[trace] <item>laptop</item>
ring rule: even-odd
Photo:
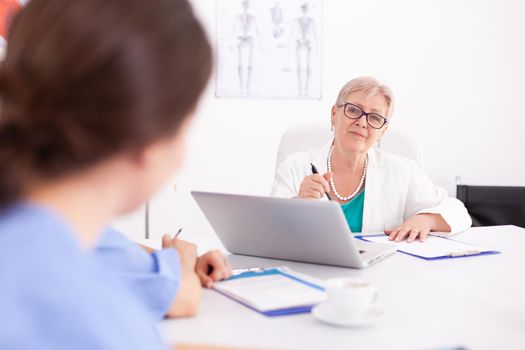
[[[355,268],[364,268],[396,252],[395,245],[366,242],[353,237],[340,206],[337,202],[239,195],[193,191],[192,195],[226,249],[230,252],[236,254]]]

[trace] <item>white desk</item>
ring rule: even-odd
[[[298,271],[320,278],[350,276],[363,278],[377,286],[386,315],[383,321],[373,326],[364,328],[339,328],[321,323],[308,314],[270,318],[257,313],[211,290],[204,290],[201,309],[195,318],[163,321],[159,326],[162,336],[170,343],[183,341],[235,346],[289,349],[436,349],[453,346],[463,346],[469,349],[525,349],[525,274],[522,270],[525,265],[525,229],[514,226],[491,227],[475,228],[454,237],[463,241],[500,250],[503,254],[434,261],[427,261],[398,253],[364,270],[358,270],[232,255],[230,259],[234,267],[286,265]],[[213,245],[218,243],[215,237],[197,243]]]

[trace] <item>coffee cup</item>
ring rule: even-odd
[[[339,317],[348,317],[357,318],[362,317],[371,306],[377,301],[378,297],[377,289],[371,284],[359,279],[351,278],[336,278],[326,281],[327,303],[331,306],[333,314]]]

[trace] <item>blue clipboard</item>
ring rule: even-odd
[[[419,255],[401,250],[398,249],[398,252],[411,256],[429,261],[449,259],[463,258],[477,256],[487,255],[500,254],[500,251],[493,250],[479,251],[473,250],[471,251],[453,252],[440,256],[428,257]],[[356,236],[354,237],[367,242],[374,242],[366,239],[368,237],[377,237],[384,236],[384,234],[374,234],[370,235],[364,235]],[[456,240],[451,239],[447,237],[437,236],[431,236],[436,238],[443,239],[453,241],[467,245],[471,245],[469,243],[463,242]]]
[[[322,291],[326,290],[322,287],[313,283],[309,282],[287,273],[278,268],[272,268],[268,269],[260,268],[251,268],[246,271],[233,276],[225,281],[243,278],[249,278],[272,275],[281,275],[303,284],[307,286]],[[263,315],[272,317],[277,316],[281,316],[305,313],[309,313],[316,304],[303,306],[263,311],[258,309],[232,296],[214,288],[215,291]]]

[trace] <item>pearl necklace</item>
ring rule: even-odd
[[[353,193],[348,196],[341,196],[336,189],[334,180],[332,175],[329,181],[331,188],[333,192],[340,201],[347,201],[355,197],[360,191],[364,183],[366,176],[368,161],[368,154],[365,161],[363,173],[360,180],[359,184],[357,188]],[[329,151],[327,160],[327,164],[328,172],[332,172],[332,153],[334,145],[332,145]]]

